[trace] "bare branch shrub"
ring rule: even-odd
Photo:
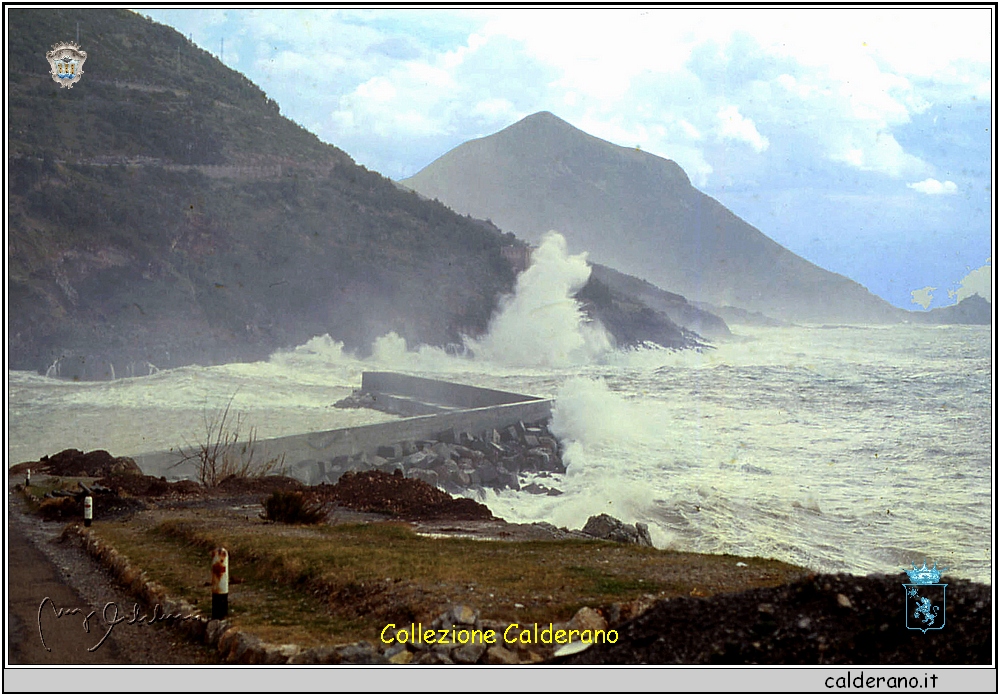
[[[234,393],[224,408],[210,417],[205,414],[205,437],[196,445],[179,448],[180,459],[176,465],[194,461],[197,469],[199,482],[205,487],[214,487],[227,477],[248,478],[263,477],[271,474],[284,472],[284,454],[262,461],[259,451],[256,427],[246,425],[244,413],[233,413],[231,407],[236,394]]]

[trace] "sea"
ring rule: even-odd
[[[541,482],[564,492],[559,496],[487,491],[478,496],[497,515],[513,522],[543,521],[579,529],[589,516],[605,512],[626,521],[648,523],[656,547],[684,551],[775,558],[822,572],[893,573],[925,562],[949,569],[947,575],[993,584],[994,468],[993,354],[991,326],[855,326],[733,327],[734,338],[701,350],[668,350],[652,345],[617,350],[571,299],[585,273],[562,248],[548,266],[521,274],[516,293],[503,301],[486,338],[468,342],[464,356],[429,347],[411,348],[394,333],[377,340],[369,357],[360,358],[327,334],[259,362],[178,368],[104,382],[71,382],[27,372],[8,371],[8,465],[69,449],[104,449],[119,457],[198,443],[214,416],[227,405],[260,439],[394,419],[376,411],[338,409],[333,404],[359,386],[363,370],[391,370],[556,399],[551,427],[562,443],[567,472]],[[563,286],[551,282],[563,270],[568,280]]]

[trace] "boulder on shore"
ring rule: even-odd
[[[585,534],[600,539],[651,547],[653,546],[647,525],[640,523],[633,525],[627,524],[607,514],[602,514],[590,517],[582,530]]]
[[[347,471],[379,470],[389,473],[400,469],[406,478],[418,479],[449,492],[459,494],[469,490],[478,491],[484,488],[521,490],[521,474],[549,475],[566,473],[566,467],[562,460],[558,441],[549,431],[546,422],[527,424],[519,422],[500,432],[495,428],[476,434],[452,428],[439,433],[435,439],[392,443],[378,446],[374,454],[367,452],[319,463],[310,478],[311,483],[335,483]],[[526,486],[527,491],[558,496],[559,490],[538,486]]]

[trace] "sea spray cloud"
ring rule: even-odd
[[[574,295],[589,281],[591,270],[584,253],[570,256],[564,236],[550,231],[533,253],[531,266],[518,276],[514,294],[502,297],[485,335],[478,339],[466,338],[466,345],[478,363],[492,363],[499,366],[554,368],[603,363],[613,354],[613,341],[600,323],[587,317]],[[440,348],[429,346],[408,347],[405,339],[394,332],[390,332],[373,341],[371,356],[360,363],[412,370],[452,371],[466,360],[448,355]],[[297,357],[334,356],[346,358],[342,344],[327,336],[314,338],[294,351]]]
[[[578,377],[567,380],[556,395],[550,429],[564,445],[563,460],[567,466],[567,473],[563,481],[564,495],[546,501],[545,518],[559,525],[581,527],[590,515],[606,512],[627,522],[647,521],[654,502],[646,471],[651,457],[664,451],[663,428],[648,411],[611,390],[603,380]]]
[[[423,371],[447,371],[456,359],[446,353],[443,349],[433,346],[421,345],[409,350],[406,339],[394,332],[390,332],[375,340],[372,346],[372,355],[362,362],[395,369],[399,369]]]
[[[372,353],[371,360],[374,362],[390,364],[400,363],[405,361],[407,352],[407,345],[406,340],[394,332],[390,332],[374,340],[372,347]]]
[[[601,324],[588,321],[574,296],[589,280],[591,270],[586,260],[586,254],[568,255],[565,238],[557,232],[548,232],[532,255],[532,265],[518,277],[514,294],[502,298],[498,310],[491,320],[487,334],[479,340],[468,339],[467,343],[477,356],[493,362],[511,365],[555,367],[591,363],[612,349],[611,341]]]
[[[633,439],[648,443],[658,438],[659,425],[652,421],[646,411],[610,389],[603,380],[575,377],[566,381],[558,391],[552,414],[551,430],[560,440],[577,442],[589,446],[607,446]]]

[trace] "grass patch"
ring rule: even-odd
[[[351,617],[338,616],[320,599],[306,589],[277,580],[244,558],[242,563],[234,563],[230,569],[230,617],[234,624],[248,629],[265,640],[277,643],[293,642],[308,646],[376,638],[373,631],[365,629],[364,624]],[[144,569],[149,577],[161,583],[171,596],[187,599],[204,616],[211,616],[210,553],[203,545],[170,535],[169,529],[136,529],[127,524],[95,523],[96,531],[135,564]]]
[[[80,479],[76,478],[72,479],[42,475],[36,475],[32,480],[31,485],[21,488],[22,495],[27,499],[27,495],[30,494],[38,497],[42,497],[46,494],[55,490],[72,490],[77,489],[77,483]]]
[[[89,477],[57,477],[44,474],[38,474],[33,476],[31,485],[20,487],[19,492],[30,512],[38,514],[43,503],[61,499],[44,498],[46,494],[56,490],[64,490],[72,492],[79,490],[78,482],[82,480],[86,483],[92,483],[94,479]]]
[[[631,600],[645,594],[663,596],[732,591],[787,582],[805,572],[800,568],[765,559],[743,559],[749,567],[736,569],[737,557],[686,554],[594,541],[484,541],[456,538],[429,538],[414,534],[405,524],[391,523],[298,526],[267,524],[258,520],[235,520],[230,512],[202,510],[195,514],[153,522],[143,519],[95,524],[97,531],[175,595],[189,600],[204,614],[210,613],[209,562],[211,550],[222,545],[230,551],[230,604],[233,621],[270,641],[312,645],[361,640],[377,641],[378,632],[388,623],[428,622],[450,605],[463,602],[479,609],[483,618],[543,622],[568,620],[581,605],[600,606]]]
[[[590,583],[590,592],[604,596],[620,596],[633,595],[637,593],[657,593],[660,589],[660,585],[654,581],[647,582],[645,579],[624,577],[590,567],[580,566],[568,566],[567,571]]]

